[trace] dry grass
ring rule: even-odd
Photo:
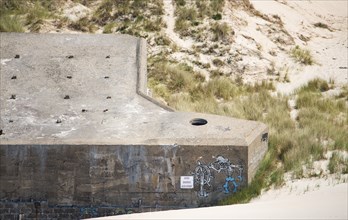
[[[310,65],[314,64],[314,60],[309,50],[306,50],[301,48],[297,45],[296,47],[292,49],[290,54],[296,61],[301,63],[305,65]]]
[[[20,16],[14,15],[1,15],[0,18],[0,32],[24,32],[23,24],[22,23],[19,17]]]
[[[231,28],[226,24],[228,23],[223,23],[221,24],[217,22],[214,22],[211,27],[211,31],[213,32],[214,36],[214,41],[226,40],[231,36],[232,32]]]
[[[340,173],[347,174],[348,172],[348,159],[346,158],[338,152],[333,152],[332,156],[331,157],[329,163],[328,168],[330,172],[331,173]]]

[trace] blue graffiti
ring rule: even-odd
[[[229,188],[229,183],[230,181],[233,185],[233,193],[235,193],[236,192],[239,185],[236,180],[236,179],[232,177],[228,177],[224,180],[226,180],[225,184],[223,185],[224,191],[226,194],[229,193],[230,193]],[[242,176],[239,175],[237,178],[239,182],[242,182]]]
[[[224,193],[230,193],[229,187],[229,183],[232,183],[233,187],[233,193],[235,193],[243,180],[242,175],[243,171],[243,167],[240,165],[235,165],[230,162],[229,159],[225,158],[222,156],[216,156],[215,161],[206,165],[199,161],[196,167],[194,173],[193,171],[195,185],[199,185],[198,196],[201,197],[206,197],[209,195],[208,190],[211,186],[212,179],[214,178],[212,172],[220,173],[224,173],[226,175],[225,182],[223,188]]]

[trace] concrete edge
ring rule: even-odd
[[[150,96],[148,95],[147,86],[147,50],[146,46],[147,44],[145,39],[141,38],[139,38],[137,42],[136,60],[137,64],[137,76],[136,89],[136,93],[143,98],[164,109],[170,112],[174,112],[175,110],[156,100]]]

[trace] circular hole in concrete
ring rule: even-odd
[[[64,99],[70,99],[70,96],[69,95],[65,95]]]
[[[4,135],[2,128],[0,131],[0,135]]]
[[[67,56],[68,59],[71,59],[75,57],[72,55]]]
[[[109,79],[109,76],[106,76],[103,78],[108,79]]]
[[[66,76],[66,78],[71,79],[72,79],[72,76],[68,75],[70,76]]]
[[[208,123],[207,120],[200,118],[195,118],[190,121],[191,125],[197,126],[201,126],[207,124]]]
[[[83,112],[87,112],[87,110],[85,109],[80,110]]]
[[[15,75],[10,78],[12,79],[17,79],[17,75],[16,77]]]
[[[103,112],[107,112],[108,110],[109,109],[105,109],[104,111],[103,109]]]
[[[108,55],[107,54],[106,59],[110,58],[110,55]]]
[[[12,94],[14,95],[11,95],[10,99],[16,99],[16,95]]]
[[[106,99],[111,99],[111,96],[107,96]]]
[[[12,121],[10,118],[9,123],[13,123],[13,119]]]
[[[17,54],[17,56],[16,54],[14,58],[19,59],[20,57],[21,56]]]
[[[62,123],[62,120],[61,119],[57,119],[56,122],[57,124]]]

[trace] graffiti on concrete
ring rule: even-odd
[[[243,180],[242,176],[243,170],[243,166],[239,165],[232,164],[228,159],[221,156],[216,156],[215,161],[208,164],[205,164],[200,161],[197,162],[198,164],[193,172],[195,185],[199,187],[198,194],[199,197],[207,197],[209,193],[208,192],[212,185],[213,180],[214,176],[214,172],[217,174],[224,174],[226,177],[225,182],[222,186],[225,193],[236,192],[238,188]]]
[[[212,187],[210,183],[213,177],[212,176],[209,167],[206,165],[205,165],[199,161],[198,160],[198,164],[195,169],[194,174],[194,181],[197,186],[198,183],[199,187],[198,196],[201,197],[207,197],[208,195],[206,188]]]

